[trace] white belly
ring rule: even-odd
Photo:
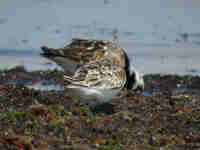
[[[66,90],[73,94],[73,97],[78,98],[79,98],[80,101],[84,103],[84,102],[87,103],[97,103],[95,104],[107,102],[109,101],[114,97],[120,92],[120,89],[103,89],[93,88],[77,86],[68,86]]]

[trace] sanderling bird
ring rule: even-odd
[[[77,69],[73,76],[68,75],[64,73],[64,85],[65,89],[80,99],[80,102],[86,103],[94,105],[101,103],[107,102],[117,95],[124,86],[126,82],[126,73],[124,69],[125,68],[120,67],[119,65],[111,64],[110,60],[106,59],[105,59],[101,61],[96,61],[83,65],[78,68]]]
[[[72,43],[71,43],[67,45],[63,48],[53,49],[55,48],[49,48],[45,46],[40,47],[43,51],[43,56],[48,58],[52,60],[62,67],[64,71],[68,72],[71,76],[74,75],[77,70],[77,68],[86,64],[91,64],[94,62],[100,62],[107,59],[110,63],[111,65],[118,66],[124,69],[126,73],[126,75],[127,81],[125,86],[129,89],[138,90],[143,90],[144,88],[144,83],[142,75],[138,73],[138,72],[135,68],[131,68],[129,64],[129,60],[123,48],[122,48],[117,44],[109,41],[101,40],[96,40],[76,39],[72,39]]]

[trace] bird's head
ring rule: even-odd
[[[137,71],[134,67],[130,65],[130,61],[128,57],[126,52],[124,50],[125,62],[125,68],[127,76],[127,81],[125,86],[127,89],[131,89],[137,91],[141,91],[141,93],[144,89],[144,84],[143,75]]]
[[[140,91],[140,92],[144,91],[144,83],[143,74],[139,73],[134,67],[131,67],[129,70],[129,76],[127,82],[128,82],[127,84],[127,88],[130,89],[134,90],[135,91]]]

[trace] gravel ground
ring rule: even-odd
[[[64,91],[43,91],[27,88],[26,85],[30,85],[46,80],[46,84],[62,84],[63,81],[62,76],[63,73],[56,70],[50,71],[41,71],[27,72],[24,68],[19,66],[13,69],[0,71],[0,149],[5,150],[153,150],[157,149],[168,150],[177,150],[200,149],[200,94],[199,90],[200,86],[200,77],[171,75],[162,75],[157,74],[151,75],[145,75],[145,91],[142,93],[137,93],[133,91],[124,89],[119,96],[108,103],[97,106],[91,113],[89,106],[81,106],[74,102],[74,96]]]

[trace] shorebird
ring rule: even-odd
[[[138,90],[136,89],[143,90],[144,88],[144,83],[142,75],[134,68],[130,66],[128,57],[123,48],[122,48],[117,44],[113,43],[109,41],[99,40],[74,39],[72,39],[72,43],[71,43],[67,45],[63,48],[53,49],[55,48],[49,48],[45,46],[40,47],[43,51],[43,56],[48,58],[48,59],[52,60],[62,67],[64,71],[68,73],[68,75],[73,76],[79,68],[84,66],[85,65],[91,64],[99,62],[104,62],[104,60],[109,60],[110,65],[117,66],[125,70],[126,74],[126,82],[125,86],[129,89]]]
[[[64,69],[64,84],[65,90],[70,92],[79,99],[79,102],[84,103],[92,104],[93,106],[99,103],[107,102],[120,93],[121,89],[125,86],[130,89],[135,89],[144,90],[144,83],[142,75],[138,73],[135,68],[130,67],[129,60],[124,50],[117,44],[108,41],[98,40],[73,39],[71,43],[63,48],[54,49],[44,46],[40,48],[43,50],[43,56],[49,59],[54,61]]]

